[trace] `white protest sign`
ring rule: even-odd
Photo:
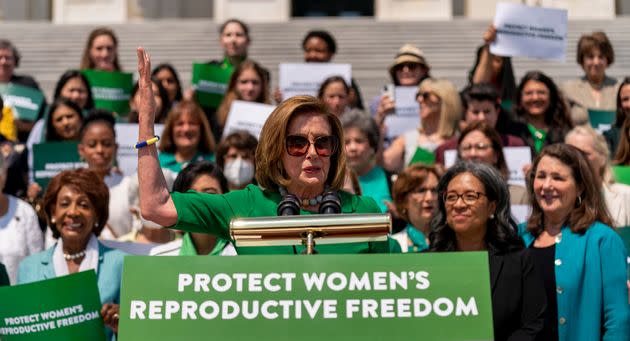
[[[137,151],[133,148],[138,141],[138,124],[132,123],[115,123],[116,139],[118,146],[117,156],[118,166],[124,175],[128,176],[136,173],[137,167]],[[154,130],[156,135],[161,136],[164,128],[163,124],[154,124]]]
[[[258,139],[263,126],[268,117],[275,108],[275,106],[253,102],[249,102],[236,100],[232,103],[224,129],[223,136],[226,136],[235,131],[247,131]]]
[[[526,187],[525,175],[523,171],[523,167],[528,164],[531,164],[532,160],[531,148],[526,146],[522,147],[504,147],[503,151],[505,159],[509,172],[508,184],[513,185],[521,186]]]
[[[449,168],[455,164],[457,160],[457,150],[455,149],[444,150],[444,167]]]
[[[132,255],[137,255],[146,256],[150,255],[150,250],[160,244],[148,243],[124,242],[113,240],[99,240],[103,245],[114,249],[118,249]]]
[[[497,36],[495,42],[490,45],[490,53],[501,56],[517,56],[564,61],[566,57],[567,33],[567,10],[527,6],[513,3],[497,3],[494,24],[497,30]]]
[[[511,214],[517,224],[523,223],[527,221],[527,220],[531,214],[531,206],[527,205],[511,205]]]
[[[523,165],[531,164],[532,160],[531,149],[528,147],[504,147],[503,150],[509,173],[509,177],[507,183],[511,185],[525,186],[525,175],[523,172]],[[444,151],[444,164],[446,168],[449,168],[455,164],[457,160],[457,150],[452,149]]]
[[[283,63],[279,65],[279,80],[280,88],[282,92],[283,100],[296,95],[306,95],[317,96],[318,91],[321,84],[327,78],[333,76],[339,76],[343,77],[349,87],[351,83],[351,64],[321,63]]]
[[[416,100],[417,86],[396,86],[394,90],[395,114],[386,116],[384,123],[387,129],[386,139],[390,141],[393,140],[400,135],[408,131],[416,128],[420,125],[419,104]]]

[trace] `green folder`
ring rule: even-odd
[[[417,163],[421,163],[429,165],[433,165],[435,162],[435,155],[434,153],[420,147],[418,147],[414,155],[409,164],[410,165]]]
[[[614,166],[612,167],[613,171],[613,174],[616,181],[623,184],[630,185],[630,166]]]
[[[192,84],[195,91],[195,97],[200,106],[207,108],[218,108],[223,98],[228,86],[233,69],[231,66],[211,64],[204,64],[194,63],[192,73]]]
[[[12,107],[13,111],[17,119],[32,121],[36,120],[41,108],[44,103],[44,95],[40,90],[11,83],[0,84],[0,94],[4,100],[4,105]]]
[[[131,73],[88,70],[81,70],[89,81],[96,108],[105,109],[116,113],[119,115],[127,115],[130,109],[129,102],[133,86],[133,76]]]
[[[588,109],[589,120],[592,127],[597,130],[608,130],[613,123],[615,119],[616,112],[614,111]]]
[[[72,169],[87,167],[86,163],[81,161],[78,152],[78,142],[51,142],[36,144],[33,147],[33,157],[34,165],[33,169],[35,182],[45,189],[52,178],[62,171]]]

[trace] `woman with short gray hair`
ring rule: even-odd
[[[598,180],[602,182],[602,191],[606,206],[612,219],[614,227],[621,227],[630,226],[630,207],[627,206],[630,201],[630,186],[615,182],[612,172],[610,160],[610,153],[605,138],[589,126],[578,126],[569,131],[565,138],[566,143],[572,145],[582,151],[586,156]]]
[[[383,212],[387,211],[386,201],[391,203],[391,184],[389,176],[384,170],[376,164],[376,159],[379,143],[380,136],[378,127],[372,118],[357,111],[351,111],[343,115],[340,119],[343,127],[345,139],[345,145],[347,156],[347,165],[357,174],[362,193],[362,195],[372,197],[377,203]]]

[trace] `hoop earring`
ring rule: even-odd
[[[582,200],[581,195],[578,195],[577,200],[577,204],[578,208],[582,203]]]

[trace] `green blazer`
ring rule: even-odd
[[[281,195],[276,192],[264,190],[255,185],[248,185],[245,189],[230,192],[226,194],[208,194],[191,191],[184,193],[173,192],[171,195],[178,214],[178,222],[172,228],[192,232],[210,233],[230,241],[229,228],[230,221],[234,218],[276,216],[277,205],[281,200]],[[395,240],[388,237],[388,241],[382,242],[350,243],[326,245],[318,245],[317,250],[323,254],[387,253],[400,253],[400,247]],[[381,213],[373,198],[356,196],[342,191],[338,193],[342,202],[341,213]],[[299,254],[305,248],[302,246],[269,246],[265,247],[248,247],[242,248],[236,247],[238,254]],[[312,212],[301,210],[300,215],[312,214]]]

